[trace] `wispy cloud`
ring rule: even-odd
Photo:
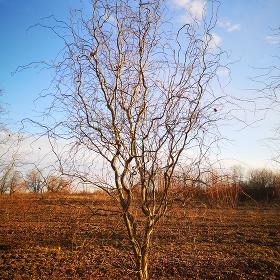
[[[273,45],[277,45],[279,44],[280,46],[280,36],[274,35],[269,35],[265,37],[265,40],[268,44]]]
[[[205,12],[207,1],[205,0],[172,0],[176,7],[184,9],[185,13],[185,14],[181,16],[181,21],[183,21],[185,23],[189,23],[193,21],[194,20],[200,21],[202,18]]]
[[[209,44],[209,47],[212,49],[218,48],[221,44],[222,43],[222,39],[218,34],[214,33],[213,33],[212,32],[211,37]]]
[[[239,23],[233,23],[228,19],[225,19],[218,21],[218,26],[224,29],[228,32],[232,32],[239,31],[241,28],[241,24]]]
[[[222,68],[218,69],[217,73],[220,78],[229,78],[230,76],[230,72],[229,68],[225,67],[220,67]]]

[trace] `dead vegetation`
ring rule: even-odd
[[[0,196],[0,217],[1,221],[0,234],[0,279],[136,279],[133,261],[125,228],[113,203],[100,194],[82,195],[46,195],[42,196],[26,194],[17,196]],[[185,208],[179,201],[175,201],[164,219],[157,225],[157,229],[153,237],[153,246],[150,253],[150,279],[279,279],[280,273],[280,234],[279,205],[245,206],[240,206],[236,209],[231,209],[200,207]]]

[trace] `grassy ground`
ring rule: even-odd
[[[11,197],[1,196],[0,204],[0,279],[131,279],[135,279],[133,268],[133,261],[122,220],[117,215],[108,215],[104,211],[102,215],[94,215],[87,206],[112,208],[106,200],[100,198],[76,196],[45,198],[26,196]],[[216,209],[196,208],[184,209],[175,205],[157,227],[153,239],[154,246],[150,253],[150,273],[151,279],[280,279],[280,208],[276,205],[272,207],[265,206],[259,207],[254,206],[240,207],[236,210],[228,209]]]

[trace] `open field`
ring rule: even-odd
[[[124,227],[120,218],[116,215],[111,215],[103,211],[101,215],[93,215],[88,206],[99,208],[114,209],[108,201],[94,196],[38,197],[23,195],[16,197],[1,196],[0,201],[0,279],[135,279],[133,268],[133,261],[131,257]],[[154,245],[150,252],[150,279],[280,279],[280,206],[250,206],[231,209],[182,208],[175,205],[157,227],[153,239]]]

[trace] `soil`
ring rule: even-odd
[[[114,211],[118,210],[105,199],[90,195],[86,196],[71,195],[56,197],[42,196],[21,195],[12,197],[4,196],[0,197],[0,279],[54,279],[136,279],[130,247],[121,217]],[[174,205],[156,227],[153,237],[153,246],[150,251],[149,258],[149,279],[280,279],[280,205],[246,205],[240,206],[235,209],[217,209],[202,207],[183,208],[179,205]],[[99,211],[100,207],[107,211]]]

